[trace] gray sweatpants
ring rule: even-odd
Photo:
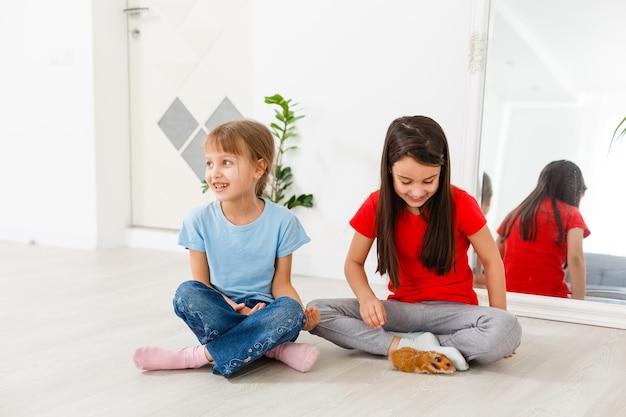
[[[521,327],[515,315],[500,309],[462,303],[438,302],[407,303],[394,300],[382,300],[387,316],[387,320],[382,329],[372,329],[365,324],[360,315],[358,300],[351,298],[342,299],[319,299],[311,301],[308,305],[317,308],[321,316],[320,323],[310,332],[332,342],[341,347],[360,350],[377,355],[386,355],[395,335],[390,332],[431,332],[437,336],[442,346],[451,346],[459,350],[467,360],[477,363],[488,363],[497,361],[512,353],[521,343]]]

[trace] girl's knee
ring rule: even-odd
[[[515,315],[509,312],[505,311],[501,311],[501,315],[498,319],[498,323],[500,338],[504,341],[510,346],[511,352],[519,346],[521,342],[522,329],[518,319]]]
[[[509,337],[510,343],[512,347],[511,349],[511,353],[518,348],[521,343],[522,332],[522,328],[517,317],[511,314],[513,317],[513,323],[511,332]]]
[[[291,340],[295,340],[300,332],[304,327],[306,323],[306,316],[301,304],[291,297],[284,296],[279,298],[270,304],[273,311],[271,314],[273,326],[281,327],[285,333],[285,341]]]
[[[181,283],[178,287],[174,295],[178,298],[186,298],[190,295],[197,293],[200,289],[208,286],[198,281],[193,280],[189,280]]]
[[[310,301],[307,305],[307,307],[313,307],[317,309],[320,313],[332,314],[342,312],[345,310],[344,306],[353,302],[357,303],[357,300],[347,299],[317,299]]]
[[[493,363],[510,355],[518,348],[521,343],[522,329],[517,317],[509,312],[498,310],[498,314],[494,318],[488,344],[483,351],[470,358],[474,363]]]
[[[304,311],[301,304],[293,298],[286,296],[282,296],[284,297],[280,297],[273,302],[274,307],[279,307],[285,310],[286,314],[293,315],[300,315],[303,317],[305,317]]]
[[[200,281],[190,280],[184,282],[179,285],[174,295],[173,304],[175,312],[180,316],[180,312],[186,309],[186,306],[200,304],[207,301],[207,292],[215,291]]]
[[[312,307],[317,309],[318,311],[324,307],[324,304],[321,302],[324,300],[320,300],[316,299],[311,301],[307,304],[307,307]]]

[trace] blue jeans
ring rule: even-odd
[[[382,300],[387,314],[387,320],[382,329],[372,329],[367,326],[360,316],[358,300],[351,298],[344,299],[323,299],[311,301],[308,305],[318,308],[321,318],[320,322],[311,332],[345,348],[361,350],[373,354],[386,355],[395,335],[391,332],[431,332],[437,336],[442,346],[452,346],[459,350],[467,360],[477,363],[487,363],[496,361],[512,353],[521,343],[521,327],[515,315],[500,309],[461,303],[439,302],[406,303],[394,300]]]
[[[189,327],[211,355],[214,360],[213,373],[222,375],[227,378],[240,369],[261,357],[268,351],[285,342],[295,340],[307,321],[302,306],[294,299],[287,297],[281,297],[250,315],[240,314],[230,306],[219,292],[198,281],[184,281],[177,289],[173,303],[175,312]],[[247,300],[246,305],[251,308],[258,302],[254,300]]]

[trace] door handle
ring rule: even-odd
[[[146,12],[150,9],[146,7],[135,7],[133,8],[129,8],[123,9],[123,12],[130,16],[130,17],[135,18],[140,17],[142,12]]]

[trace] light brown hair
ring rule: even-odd
[[[247,158],[252,164],[256,164],[259,159],[263,159],[267,165],[262,177],[258,181],[255,188],[255,192],[257,196],[262,196],[268,182],[270,172],[272,172],[272,168],[275,156],[275,145],[273,137],[269,129],[264,125],[256,121],[248,119],[230,121],[217,126],[210,131],[205,141],[203,149],[206,151],[207,147],[213,147],[224,152],[242,156]]]

